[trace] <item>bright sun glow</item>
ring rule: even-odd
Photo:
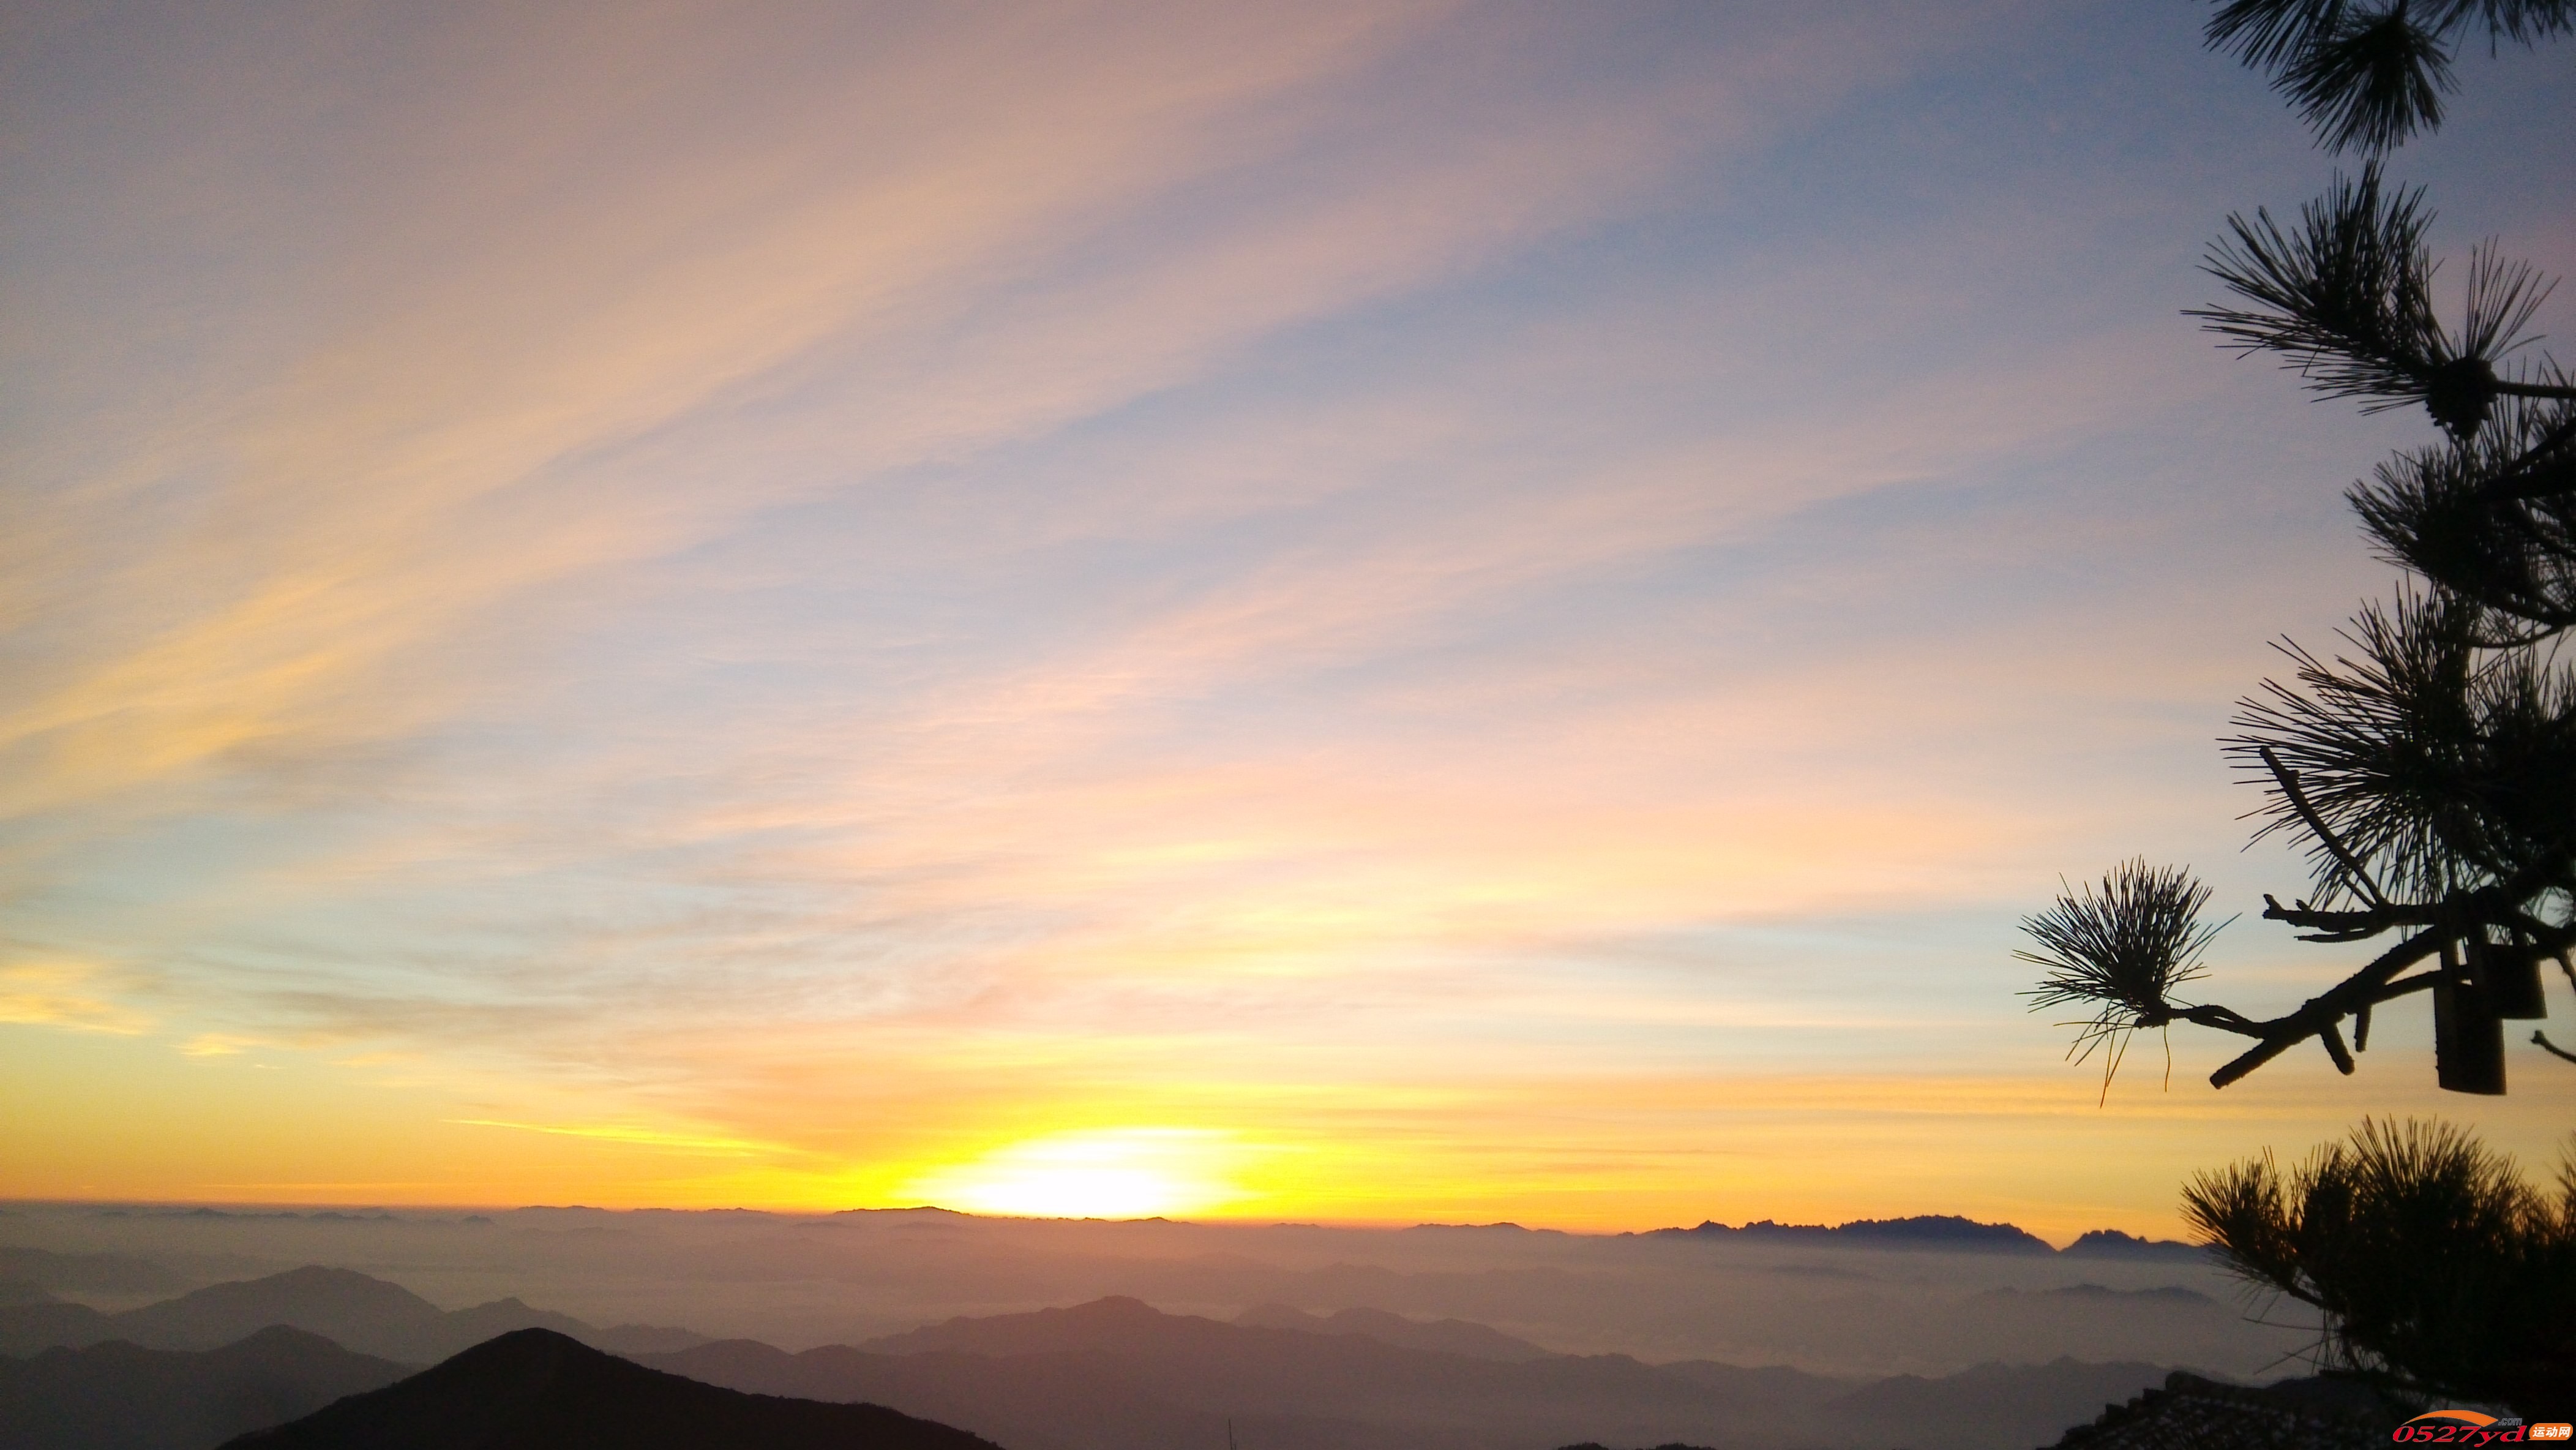
[[[1227,1135],[1203,1130],[1142,1128],[1067,1133],[1011,1144],[972,1162],[933,1169],[905,1185],[905,1199],[976,1213],[1029,1217],[1132,1218],[1199,1212],[1238,1195],[1223,1173],[1232,1148]]]

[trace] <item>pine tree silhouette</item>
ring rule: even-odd
[[[2576,619],[2576,385],[2524,332],[2553,285],[2488,242],[2472,251],[2455,323],[2436,304],[2424,192],[2388,181],[2384,155],[2440,121],[2458,47],[2473,39],[2530,46],[2576,29],[2576,0],[2228,0],[2207,24],[2207,42],[2269,72],[2331,151],[2359,150],[2366,160],[2288,222],[2264,210],[2233,216],[2204,264],[2234,298],[2191,314],[2241,353],[2272,353],[2326,395],[2358,399],[2365,413],[2421,406],[2439,430],[2439,442],[2392,458],[2349,491],[2368,538],[2415,577],[2392,601],[2364,608],[2328,654],[2282,641],[2290,675],[2242,701],[2225,753],[2266,792],[2257,839],[2279,833],[2306,845],[2313,880],[2288,906],[2268,894],[2263,915],[2323,944],[2387,941],[2365,964],[2288,1014],[2261,1019],[2173,994],[2208,971],[2203,956],[2218,928],[2199,921],[2210,892],[2183,869],[2127,862],[2023,923],[2036,948],[2016,954],[2044,970],[2031,1007],[2090,1007],[2070,1056],[2102,1056],[2107,1084],[2134,1032],[2185,1022],[2254,1039],[2210,1079],[2222,1088],[2312,1038],[2347,1075],[2368,1043],[2374,1009],[2419,992],[2430,995],[2439,1086],[2477,1095],[2506,1091],[2504,1021],[2544,1019],[2543,966],[2576,976],[2576,674],[2556,647]],[[2536,1030],[2534,1044],[2576,1062]]]

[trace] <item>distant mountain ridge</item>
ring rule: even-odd
[[[1900,1218],[1855,1220],[1837,1226],[1785,1224],[1766,1219],[1735,1227],[1710,1219],[1694,1227],[1650,1230],[1635,1237],[1662,1238],[1736,1239],[1831,1246],[1878,1247],[2106,1258],[2199,1261],[2207,1251],[2178,1241],[2145,1239],[2109,1229],[2087,1231],[2063,1250],[2010,1223],[1984,1223],[1954,1215],[1922,1215]]]
[[[545,1328],[609,1351],[666,1351],[705,1341],[703,1337],[681,1329],[629,1325],[603,1330],[567,1315],[532,1308],[513,1297],[448,1312],[398,1285],[347,1269],[308,1266],[261,1278],[217,1284],[132,1310],[108,1314],[77,1303],[41,1302],[0,1305],[0,1355],[123,1341],[151,1349],[203,1351],[234,1343],[270,1326],[287,1326],[318,1335],[357,1352],[415,1365],[434,1363],[498,1335],[523,1328]]]

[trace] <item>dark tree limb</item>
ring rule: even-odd
[[[2254,1030],[2245,1034],[2259,1038],[2258,1045],[2217,1070],[2210,1079],[2214,1087],[2225,1088],[2307,1038],[2335,1029],[2343,1018],[2357,1013],[2364,1006],[2386,999],[2381,993],[2399,973],[2435,955],[2453,936],[2446,928],[2422,931],[2393,947],[2328,992],[2310,1000],[2289,1015],[2252,1025]]]
[[[2522,502],[2564,494],[2567,490],[2565,482],[2547,476],[2540,471],[2551,455],[2576,441],[2576,416],[2569,416],[2505,469],[2485,480],[2478,488],[2478,497],[2489,503]]]
[[[2262,918],[2312,930],[2316,935],[2302,936],[2301,941],[2346,942],[2366,939],[2396,927],[2417,927],[2437,925],[2444,919],[2441,906],[2388,903],[2362,910],[2319,910],[2301,903],[2287,908],[2267,893]]]

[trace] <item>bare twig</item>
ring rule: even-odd
[[[2390,903],[2358,858],[2328,827],[2302,791],[2296,774],[2283,766],[2269,745],[2258,746],[2258,756],[2282,788],[2284,794],[2303,821],[2368,894],[2374,907],[2386,908]]]
[[[2328,1022],[2317,1036],[2340,1073],[2348,1076],[2353,1074],[2356,1068],[2352,1055],[2345,1045],[2338,1022]]]

